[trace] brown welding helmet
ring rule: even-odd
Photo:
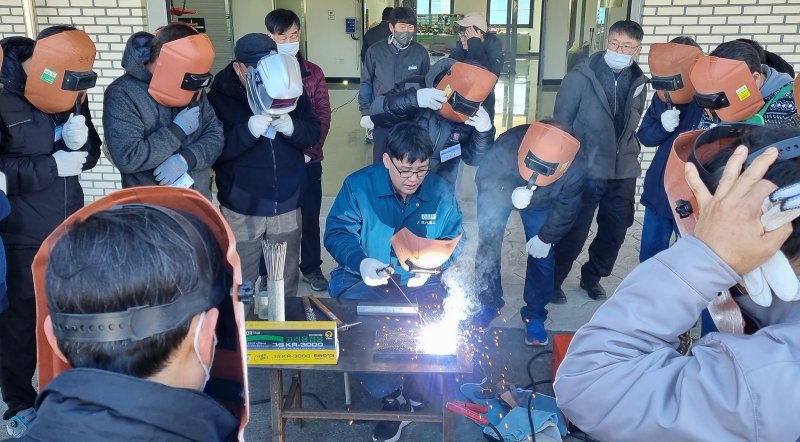
[[[799,75],[794,79],[793,88],[793,93],[795,104],[797,109],[800,109],[800,75]],[[2,58],[0,58],[0,64],[1,65]],[[3,55],[0,52],[0,57]]]
[[[651,80],[651,85],[655,90],[660,100],[665,103],[684,104],[691,102],[694,98],[695,90],[690,78],[691,71],[699,57],[703,55],[701,50],[694,46],[675,43],[656,43],[651,45],[648,57],[648,63],[652,75]]]
[[[545,186],[554,182],[564,175],[573,161],[580,147],[580,142],[564,130],[554,126],[540,122],[534,122],[528,128],[518,150],[518,169],[521,177],[530,182],[533,178],[535,186]]]
[[[183,227],[190,240],[193,236],[185,226],[188,221],[181,213],[188,213],[195,216],[208,227],[213,234],[222,252],[224,270],[218,279],[212,294],[184,296],[171,304],[132,309],[125,312],[94,314],[51,315],[57,338],[85,342],[107,342],[130,339],[141,339],[170,329],[184,321],[175,319],[181,315],[190,317],[215,306],[220,312],[216,331],[219,341],[216,348],[211,369],[211,378],[204,390],[240,420],[239,440],[243,440],[244,429],[249,418],[248,383],[246,361],[245,318],[244,307],[239,297],[241,282],[241,266],[233,233],[218,209],[197,191],[174,187],[146,186],[119,190],[84,207],[70,216],[46,238],[35,257],[32,267],[37,311],[36,331],[39,383],[40,390],[60,373],[71,367],[54,354],[43,331],[44,320],[49,314],[46,295],[45,273],[51,251],[61,237],[72,225],[82,222],[95,213],[125,207],[150,207],[168,215]],[[114,315],[114,321],[130,321],[130,332],[125,336],[108,333],[86,336],[69,330],[71,321],[81,329],[84,322],[109,321],[108,315]],[[166,310],[185,299],[190,307],[175,309],[171,314]],[[195,242],[201,239],[194,229]],[[158,320],[165,316],[169,321]]]
[[[215,57],[215,52],[212,42],[206,34],[198,34],[181,38],[164,44],[156,61],[148,92],[160,105],[177,108],[189,106],[197,92],[210,85],[213,76],[209,73]]]
[[[432,273],[437,272],[440,268],[452,255],[462,235],[460,234],[456,237],[452,239],[431,239],[417,236],[405,227],[392,236],[391,240],[391,244],[401,266],[407,271],[411,272],[417,270]]]
[[[461,62],[448,58],[444,58],[437,62],[431,69],[428,75],[438,80],[426,83],[435,84],[436,88],[445,92],[447,100],[438,112],[442,117],[457,123],[462,123],[477,113],[482,103],[492,91],[497,81],[498,77],[487,69],[478,65]]]
[[[37,40],[30,60],[24,94],[26,99],[35,107],[45,113],[51,114],[65,112],[75,107],[80,95],[81,100],[86,98],[81,92],[94,86],[97,76],[92,70],[96,54],[95,44],[83,30],[68,30]]]
[[[704,55],[699,57],[690,75],[691,81],[696,90],[695,97],[695,102],[701,107],[724,122],[737,122],[746,120],[754,115],[763,107],[765,103],[751,72],[745,62]]]

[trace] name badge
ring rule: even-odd
[[[62,139],[63,128],[63,124],[55,127],[54,132],[54,142],[57,142]]]
[[[457,157],[461,156],[462,152],[460,144],[456,144],[440,151],[440,161],[443,163]]]

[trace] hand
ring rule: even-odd
[[[281,133],[287,137],[291,137],[294,131],[294,125],[291,117],[287,114],[283,114],[278,118],[272,120],[271,125],[276,131]]]
[[[88,139],[88,128],[85,122],[85,116],[71,114],[62,129],[62,138],[66,147],[72,150],[77,150],[83,147],[86,143]]]
[[[444,91],[434,88],[425,88],[417,90],[416,95],[418,107],[423,108],[428,108],[433,110],[437,110],[441,109],[442,105],[447,99],[447,97]]]
[[[427,282],[431,275],[426,273],[416,273],[413,277],[409,279],[407,283],[407,287],[411,288],[415,288],[423,286]]]
[[[176,182],[182,175],[188,171],[188,164],[182,155],[176,153],[169,157],[154,170],[155,179],[159,182],[160,185],[170,185]]]
[[[257,139],[261,137],[264,133],[270,124],[272,120],[271,116],[259,115],[254,115],[249,118],[248,123],[248,128],[253,137]]]
[[[370,116],[362,116],[360,122],[360,126],[365,129],[372,129],[374,128],[374,124],[372,121]]]
[[[465,42],[469,40],[471,38],[477,38],[483,41],[483,38],[481,33],[477,31],[474,27],[470,26],[471,27],[468,27],[462,32]]]
[[[0,191],[7,194],[7,189],[8,191],[7,184],[7,178],[5,174],[6,173],[0,172]]]
[[[747,157],[747,147],[739,146],[726,165],[715,194],[711,194],[705,186],[693,164],[687,162],[685,170],[686,179],[696,198],[700,210],[694,236],[702,241],[736,272],[742,276],[755,269],[772,257],[792,232],[792,225],[787,223],[768,233],[761,222],[762,202],[777,186],[762,178],[768,168],[777,159],[778,151],[774,148],[768,149],[761,155],[741,174],[739,172]]]
[[[493,125],[490,117],[488,113],[483,106],[480,106],[478,112],[473,116],[468,119],[465,124],[473,127],[479,132],[486,132],[490,131]]]
[[[364,258],[360,264],[360,272],[362,279],[367,286],[378,286],[387,284],[390,277],[391,277],[391,273],[384,270],[390,265],[371,258]]]
[[[512,203],[516,209],[521,210],[526,208],[530,203],[531,199],[533,195],[533,190],[528,188],[524,186],[521,186],[514,189],[512,193]]]
[[[88,152],[80,151],[71,152],[60,150],[52,154],[52,155],[55,160],[57,169],[57,173],[59,177],[65,177],[76,176],[80,174],[88,156]]]
[[[680,120],[679,118],[680,112],[678,109],[668,109],[662,113],[660,117],[662,125],[667,132],[673,132],[679,124]]]
[[[536,235],[527,242],[526,247],[527,252],[531,257],[539,259],[547,257],[553,245],[542,241],[540,237]]]
[[[199,127],[200,110],[199,106],[188,108],[186,108],[179,112],[174,118],[173,123],[179,126],[187,136],[195,132]]]

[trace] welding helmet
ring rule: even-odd
[[[163,44],[155,64],[148,91],[151,96],[160,104],[167,107],[179,108],[189,106],[199,95],[204,88],[209,86],[213,77],[210,72],[215,56],[214,46],[206,34],[198,34],[185,37]]]
[[[690,77],[691,71],[699,57],[703,55],[701,50],[694,46],[675,43],[654,43],[651,47],[648,57],[648,62],[652,76],[651,83],[661,101],[670,104],[686,104],[694,99],[695,90]]]
[[[443,58],[433,65],[426,77],[426,84],[432,85],[436,88],[445,92],[447,100],[438,111],[440,115],[448,120],[458,123],[462,123],[477,113],[482,103],[492,91],[497,81],[497,76],[482,66],[456,61],[450,58]]]
[[[32,266],[37,312],[37,356],[40,390],[57,375],[71,367],[54,354],[43,331],[44,320],[50,314],[54,332],[59,341],[94,342],[134,341],[146,338],[172,329],[199,313],[215,307],[219,309],[219,317],[216,330],[218,339],[211,368],[211,377],[204,391],[214,398],[240,420],[239,437],[241,441],[249,415],[244,318],[244,308],[239,296],[247,287],[242,288],[241,267],[233,233],[218,209],[199,193],[193,190],[173,187],[152,186],[131,188],[117,191],[82,208],[69,217],[46,238],[35,257]],[[196,248],[206,247],[199,232],[184,214],[192,214],[212,232],[221,251],[223,271],[217,276],[211,290],[188,293],[169,304],[153,306],[147,305],[113,313],[79,314],[50,313],[48,309],[45,276],[50,254],[59,239],[74,225],[84,221],[97,212],[115,210],[129,207],[156,210],[166,215],[181,226],[191,244]],[[108,324],[125,324],[124,327],[108,327]]]
[[[793,86],[793,95],[795,103],[797,109],[800,109],[800,75],[799,75],[794,79]],[[0,67],[2,64],[2,58],[1,57],[0,59]],[[0,58],[2,55],[3,54],[0,54]]]
[[[452,255],[462,235],[460,234],[452,239],[431,239],[417,236],[405,227],[392,236],[391,244],[400,265],[407,271],[414,273],[424,273],[435,274],[440,272],[442,266]]]
[[[30,61],[24,94],[25,98],[35,107],[45,113],[51,114],[64,112],[77,107],[85,98],[84,91],[95,85],[97,75],[92,69],[96,54],[95,44],[83,30],[66,30],[37,40]]]
[[[751,72],[745,62],[710,56],[700,56],[691,72],[690,79],[696,90],[695,97],[695,102],[717,119],[723,122],[738,122],[747,120],[752,117],[763,107],[765,103]]]
[[[289,55],[273,52],[259,59],[255,66],[248,66],[246,74],[246,88],[249,105],[254,115],[279,115],[286,114],[295,109],[298,98],[303,94],[303,84],[299,64],[297,58]]]
[[[561,129],[552,125],[540,122],[534,122],[528,128],[518,150],[517,163],[520,176],[531,184],[538,186],[546,186],[554,182],[564,175],[573,161],[580,147],[580,142],[568,133]]]

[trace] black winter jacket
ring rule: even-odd
[[[484,67],[496,75],[500,75],[504,61],[501,40],[493,33],[485,33],[483,41],[476,37],[471,38],[467,40],[468,50],[465,50],[461,44],[460,40],[457,41],[455,46],[450,53],[449,58],[459,61],[463,61],[474,62]]]
[[[547,243],[558,243],[571,228],[580,209],[585,181],[586,170],[584,161],[577,156],[566,173],[552,184],[535,189],[528,208],[550,207],[547,218],[539,233],[541,240]],[[477,170],[475,179],[479,192],[489,196],[481,200],[494,204],[497,209],[501,208],[510,209],[512,205],[511,195],[515,187],[526,186],[526,181],[519,174],[517,162],[518,151],[529,125],[525,124],[510,129],[498,137],[492,150],[491,161],[484,161]],[[492,210],[492,207],[482,207],[481,210]],[[504,225],[494,227],[505,230]]]
[[[34,41],[24,37],[12,37],[0,41],[5,58],[0,79],[0,169],[6,174],[8,183],[8,197],[11,207],[11,214],[0,223],[0,233],[7,248],[38,248],[45,238],[65,219],[84,205],[84,196],[78,176],[59,177],[53,153],[59,150],[69,151],[61,139],[54,141],[56,127],[63,125],[69,117],[70,111],[57,114],[47,114],[34,107],[24,96],[24,88],[27,77],[20,64],[32,55]],[[85,117],[89,132],[88,142],[80,149],[89,153],[82,170],[92,169],[99,160],[101,141],[92,123],[88,105],[85,101],[80,111]]]
[[[300,197],[306,180],[306,172],[303,150],[315,145],[320,140],[321,126],[319,119],[314,115],[308,95],[304,91],[297,103],[297,107],[289,113],[295,127],[291,138],[277,132],[274,139],[264,137],[254,138],[248,128],[248,121],[253,114],[249,106],[245,90],[234,70],[231,63],[215,76],[208,98],[223,125],[225,142],[222,153],[214,165],[219,200],[222,205],[240,214],[255,216],[276,216],[297,209],[301,201]]]
[[[361,116],[370,115],[371,103],[380,96],[393,88],[395,84],[412,75],[426,75],[430,67],[430,57],[427,50],[420,44],[412,41],[409,46],[404,49],[397,49],[388,39],[381,42],[375,43],[368,50],[362,67],[358,99]]]

